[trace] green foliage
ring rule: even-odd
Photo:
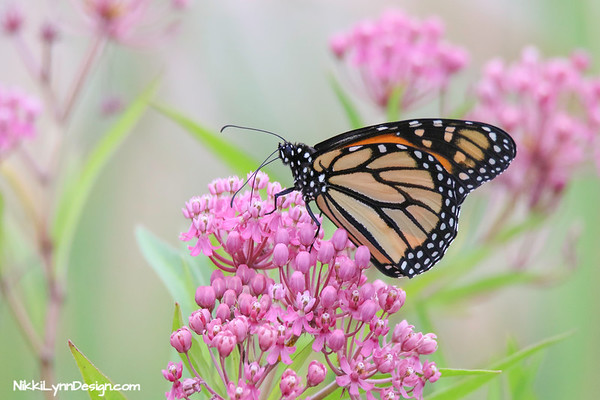
[[[439,391],[434,392],[432,395],[428,396],[428,400],[449,400],[460,399],[480,388],[496,377],[498,374],[484,374],[479,376],[473,376],[460,381]],[[527,358],[556,343],[568,337],[571,333],[567,333],[552,337],[513,353],[501,360],[492,364],[488,370],[499,370],[504,371],[514,367]]]
[[[218,134],[206,128],[179,112],[165,105],[154,103],[153,107],[179,125],[195,139],[208,148],[212,153],[223,161],[235,173],[244,178],[247,173],[254,170],[260,165],[260,161],[256,160],[248,155],[247,152],[223,138]]]
[[[137,227],[136,232],[136,239],[144,257],[165,285],[175,302],[180,303],[183,312],[188,315],[196,308],[195,301],[195,293],[198,286],[208,285],[212,268],[207,257],[192,257],[188,254],[177,250],[143,227]]]
[[[103,168],[143,115],[158,86],[158,82],[152,82],[123,113],[120,117],[102,137],[88,156],[85,163],[81,166],[79,176],[66,187],[58,206],[53,224],[53,236],[56,246],[56,254],[58,268],[65,272],[71,244],[84,207],[95,182]]]
[[[68,344],[71,352],[74,358],[85,383],[89,385],[101,385],[105,384],[110,385],[114,385],[83,353],[69,340]],[[118,391],[108,390],[104,391],[100,390],[91,390],[86,391],[92,400],[126,400],[126,397]]]
[[[357,129],[363,126],[362,120],[358,111],[349,96],[345,92],[335,77],[331,76],[330,81],[334,92],[340,103],[348,119],[351,129]]]

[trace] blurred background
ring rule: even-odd
[[[253,1],[193,1],[180,14],[178,29],[169,36],[138,44],[108,44],[76,106],[64,143],[70,159],[60,160],[63,169],[83,158],[116,118],[101,114],[102,101],[113,95],[130,102],[154,79],[159,78],[158,101],[176,109],[216,132],[224,124],[239,124],[276,131],[290,140],[313,144],[351,128],[329,82],[338,69],[328,46],[329,37],[365,19],[378,17],[385,9],[399,8],[416,17],[439,16],[446,26],[446,39],[470,52],[470,65],[452,84],[451,93],[464,93],[479,77],[484,63],[498,56],[509,62],[518,59],[524,46],[536,45],[544,57],[568,56],[573,49],[584,48],[592,57],[592,71],[599,73],[600,2],[590,0],[456,0],[449,3],[431,0],[382,1],[343,0],[288,2],[261,0]],[[82,380],[66,344],[70,338],[114,383],[140,383],[143,391],[125,393],[130,399],[161,398],[169,386],[160,372],[174,356],[169,345],[174,300],[140,254],[133,232],[140,225],[181,250],[187,245],[177,239],[188,227],[180,209],[191,196],[205,193],[207,183],[232,171],[176,124],[150,108],[98,178],[83,212],[70,257],[66,300],[57,335],[56,365],[57,381]],[[531,269],[549,274],[547,282],[514,286],[453,308],[438,308],[431,317],[449,368],[482,368],[505,353],[508,337],[522,347],[570,330],[573,334],[531,361],[537,369],[532,399],[595,398],[600,391],[600,382],[595,378],[600,352],[600,290],[600,246],[600,185],[593,165],[588,165],[569,184],[562,202],[544,225],[545,243],[536,253]],[[76,1],[22,1],[27,25],[33,26],[47,16],[60,17],[73,27],[62,32],[55,60],[56,86],[68,80],[90,41],[77,22]],[[39,378],[35,361],[4,301],[0,304],[0,398],[40,399],[40,392],[12,392],[12,380]],[[35,93],[36,87],[27,74],[9,39],[0,40],[0,83],[5,86],[17,85]],[[271,137],[243,131],[229,131],[224,135],[258,159],[268,156],[278,143]],[[492,193],[484,190],[466,201],[459,242],[480,204]],[[381,122],[385,117],[369,103],[355,99],[367,123]],[[26,305],[39,328],[43,323],[43,307],[33,299]],[[566,266],[554,255],[568,243],[577,262]],[[409,117],[435,117],[436,106],[421,108]],[[498,268],[508,253],[478,267],[482,270]],[[35,288],[39,273],[28,271],[22,284]],[[85,392],[63,392],[64,399],[85,398]],[[38,124],[38,136],[44,136],[44,118]],[[32,144],[36,154],[43,154],[44,146]],[[472,398],[487,398],[485,389]],[[574,228],[578,235],[567,243]],[[416,319],[406,316],[420,330]],[[20,223],[16,212],[12,223]]]

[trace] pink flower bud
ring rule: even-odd
[[[423,365],[423,377],[430,382],[434,382],[438,380],[441,375],[435,363],[427,360]]]
[[[356,265],[353,260],[347,259],[343,259],[341,263],[340,262],[340,267],[338,271],[338,276],[342,281],[347,282],[353,280],[357,275],[359,271]]]
[[[404,341],[407,337],[413,333],[414,326],[408,324],[408,323],[405,319],[395,326],[392,336],[392,342],[396,343],[400,343]]]
[[[227,252],[230,254],[234,254],[240,250],[242,248],[243,240],[239,232],[234,230],[230,232],[227,238],[226,245]]]
[[[204,337],[205,342],[206,342],[210,344],[214,338],[222,329],[222,321],[220,318],[216,318],[212,320],[206,325],[206,329]]]
[[[222,358],[229,356],[235,347],[236,343],[236,338],[234,334],[227,330],[225,330],[218,333],[214,338],[213,342],[213,346],[217,348],[219,354]]]
[[[216,299],[221,299],[226,289],[226,284],[224,279],[222,278],[217,278],[211,282],[211,287],[213,288],[215,295]]]
[[[436,335],[432,333],[424,334],[422,341],[417,348],[416,352],[422,355],[430,354],[435,352],[437,350],[437,346]]]
[[[345,332],[340,329],[335,329],[328,338],[327,341],[327,345],[335,352],[336,352],[342,348],[346,343],[346,338],[344,333]]]
[[[195,298],[196,303],[201,307],[207,309],[211,312],[214,308],[216,299],[215,291],[212,286],[199,286],[196,291]]]
[[[364,246],[359,246],[356,251],[355,256],[355,261],[357,266],[361,269],[365,269],[369,267],[370,259],[370,253],[368,247]]]
[[[172,333],[170,337],[170,343],[178,352],[183,353],[187,352],[190,348],[192,343],[192,335],[188,327],[184,326],[177,330]]]
[[[369,322],[375,315],[379,308],[377,303],[375,301],[371,300],[366,300],[362,305],[360,308],[360,320],[364,322]]]
[[[307,247],[311,245],[313,243],[315,236],[315,231],[311,224],[306,224],[306,223],[301,225],[298,233],[299,235],[299,239],[301,244]]]
[[[280,267],[284,265],[288,262],[289,252],[287,245],[282,243],[278,243],[274,248],[273,253],[273,264],[276,266]]]
[[[51,22],[47,21],[42,26],[40,32],[40,37],[42,41],[48,44],[52,44],[58,39],[59,33],[57,25]]]
[[[271,325],[267,323],[260,326],[257,332],[258,340],[260,349],[264,352],[268,351],[275,343],[277,338],[277,332],[276,328]]]
[[[224,280],[225,278],[224,274],[223,273],[220,269],[215,269],[211,274],[211,275],[210,279],[211,285],[214,280],[219,279],[219,278]]]
[[[236,275],[241,281],[242,285],[247,285],[254,276],[255,274],[256,276],[256,272],[254,269],[250,269],[246,264],[243,264],[239,265],[236,271]]]
[[[394,286],[388,286],[390,287],[383,288],[378,291],[378,298],[380,307],[386,312],[390,314],[396,313],[404,304],[406,297],[406,293],[401,289]]]
[[[346,247],[348,239],[347,232],[343,229],[340,228],[335,231],[331,239],[331,243],[332,243],[334,248],[336,251],[340,251],[344,249]]]
[[[182,372],[183,364],[182,362],[177,363],[169,362],[166,370],[162,370],[163,375],[167,380],[171,382],[175,382],[179,380],[182,376]]]
[[[241,343],[245,340],[248,333],[249,325],[246,317],[239,317],[233,318],[227,325],[227,329],[235,335],[237,343]]]
[[[417,348],[421,343],[423,339],[423,335],[421,332],[417,332],[411,334],[405,338],[405,339],[401,344],[401,349],[405,352],[416,351]]]
[[[190,396],[197,392],[200,392],[202,387],[199,378],[187,378],[183,380],[182,385],[182,389],[184,393],[186,396]]]
[[[310,254],[306,251],[300,251],[297,255],[295,261],[296,262],[295,266],[296,270],[301,272],[305,274],[309,271],[311,264],[311,258]]]
[[[298,271],[294,271],[296,272],[293,272],[289,279],[289,287],[291,292],[294,293],[300,293],[304,291],[305,289],[305,276],[302,272]]]
[[[13,5],[3,11],[2,15],[0,17],[0,23],[4,32],[5,33],[10,35],[18,33],[22,27],[23,23],[23,15],[21,10],[17,7]]]
[[[253,302],[257,300],[251,295],[243,292],[239,295],[237,300],[239,313],[240,312],[242,315],[246,316],[250,315],[250,314],[252,307]]]
[[[215,317],[220,319],[222,321],[228,321],[231,317],[231,312],[230,308],[227,304],[223,303],[221,303],[217,308],[215,312]]]
[[[202,308],[194,311],[189,317],[189,326],[196,334],[201,335],[204,333],[205,328],[207,324],[211,319],[211,313],[206,309]]]
[[[327,368],[321,363],[315,360],[312,360],[308,367],[307,378],[307,386],[314,386],[318,385],[323,382],[326,376],[327,372]]]
[[[332,308],[337,301],[339,296],[338,291],[335,287],[328,285],[321,291],[320,297],[321,305],[325,308]]]
[[[318,257],[317,257],[320,262],[324,264],[328,264],[332,261],[335,251],[334,247],[330,241],[322,241],[318,253]]]
[[[235,292],[236,296],[240,294],[242,291],[242,283],[241,279],[237,276],[227,276],[225,279],[227,289],[231,289]]]
[[[244,370],[245,374],[245,377],[250,383],[255,384],[260,381],[264,373],[265,368],[259,366],[261,365],[257,362],[253,362],[248,365],[246,365]]]
[[[282,244],[287,246],[289,243],[289,232],[287,229],[281,228],[279,229],[278,229],[275,235],[275,241],[273,241],[277,244]]]
[[[260,295],[265,293],[267,289],[267,279],[263,274],[257,273],[251,280],[249,285],[251,290],[251,293],[256,296]]]
[[[280,385],[281,394],[284,398],[288,397],[295,398],[293,395],[301,390],[301,383],[300,379],[296,373],[296,372],[291,369],[286,369],[282,375]]]
[[[225,291],[221,300],[221,304],[226,304],[229,308],[233,307],[236,303],[238,299],[238,297],[234,290],[230,289],[229,289]]]

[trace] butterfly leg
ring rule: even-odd
[[[278,201],[279,197],[284,196],[297,190],[297,188],[295,187],[290,187],[279,192],[274,195],[274,206],[273,210],[272,210],[265,214],[265,215],[269,215],[276,211],[277,207],[277,199]]]

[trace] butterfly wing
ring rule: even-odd
[[[317,174],[325,174],[325,190],[315,198],[317,205],[336,225],[345,228],[355,245],[368,245],[374,263],[385,275],[411,277],[429,269],[441,258],[456,234],[461,200],[458,196],[456,180],[434,156],[399,143],[370,143],[338,148],[315,154],[313,166]]]
[[[457,182],[456,189],[459,202],[462,202],[467,194],[485,182],[494,178],[506,169],[516,154],[516,146],[512,138],[503,130],[494,126],[479,122],[445,119],[418,119],[380,124],[347,132],[315,145],[317,153],[326,154],[331,151],[351,146],[382,143],[394,143],[409,146],[433,156]]]

